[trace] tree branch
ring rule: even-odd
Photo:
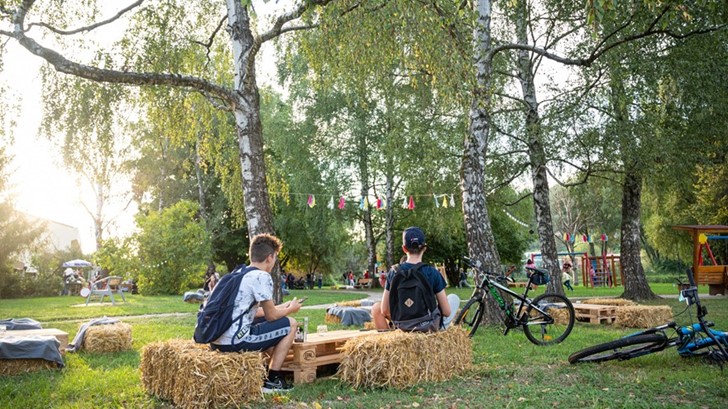
[[[42,46],[32,38],[28,37],[22,28],[28,11],[34,4],[36,0],[25,0],[17,9],[13,19],[14,30],[12,33],[0,32],[15,39],[31,53],[40,57],[49,63],[59,72],[99,82],[140,86],[145,85],[156,85],[184,87],[213,95],[233,106],[237,104],[238,98],[231,90],[198,77],[169,73],[149,73],[129,72],[93,67],[72,61],[52,49]]]
[[[39,26],[44,27],[55,33],[62,35],[71,35],[83,32],[88,32],[99,27],[113,22],[118,19],[127,12],[137,7],[142,4],[144,0],[139,0],[134,3],[118,12],[117,14],[108,19],[88,26],[82,27],[72,30],[64,30],[58,29],[48,24],[43,22],[37,23],[30,23],[28,26],[28,30],[34,26]]]
[[[206,43],[200,42],[202,41],[193,40],[193,43],[199,44],[207,49],[206,56],[209,63],[210,57],[211,47],[213,43],[214,39],[226,20],[227,20],[226,14],[220,21]]]

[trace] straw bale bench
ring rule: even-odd
[[[370,388],[391,387],[400,389],[410,387],[422,382],[436,382],[443,381],[470,369],[472,365],[472,341],[465,330],[458,326],[454,326],[445,331],[430,333],[409,333],[398,330],[381,333],[373,333],[378,335],[359,337],[348,341],[343,347],[343,357],[338,373],[339,378],[357,388]]]
[[[0,376],[8,376],[37,371],[42,370],[59,369],[64,366],[61,350],[61,345],[59,339],[53,335],[32,335],[18,336],[14,333],[31,331],[29,330],[25,331],[11,331],[11,336],[3,333],[0,339]]]
[[[184,409],[197,409],[217,407],[241,407],[247,402],[261,399],[263,382],[267,373],[262,354],[258,352],[226,353],[210,350],[209,345],[197,344],[191,340],[177,340],[149,343],[143,348],[140,365],[142,384],[145,390],[161,399],[173,402],[175,406]]]
[[[617,307],[612,305],[602,305],[579,303],[575,303],[574,305],[575,315],[576,319],[594,324],[601,324],[602,322],[609,324],[615,321],[616,315]]]
[[[10,331],[0,332],[0,338],[9,337],[19,337],[19,338],[31,336],[44,335],[50,335],[55,337],[60,343],[59,350],[61,354],[65,354],[66,347],[69,341],[68,333],[54,328],[50,328],[46,329],[15,330]]]
[[[663,305],[659,306],[641,306],[627,306],[618,308],[616,316],[615,325],[633,328],[647,328],[664,324],[672,320],[673,316],[672,309],[668,306]]]
[[[126,323],[118,322],[113,324],[99,325],[90,326],[86,331],[83,343],[83,348],[88,352],[96,353],[99,352],[118,352],[132,349],[132,326]]]
[[[342,350],[345,343],[351,339],[360,337],[364,335],[377,334],[373,332],[356,330],[339,330],[322,333],[309,333],[305,342],[294,342],[288,355],[282,366],[281,370],[293,372],[295,384],[315,382],[317,375],[317,369],[322,366],[340,363],[343,357]]]

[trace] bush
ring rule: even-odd
[[[188,201],[182,201],[160,212],[151,212],[147,215],[137,215],[137,223],[141,231],[134,236],[137,245],[139,262],[138,279],[139,290],[142,294],[149,295],[167,294],[168,295],[181,294],[187,289],[196,287],[206,269],[206,259],[211,254],[210,243],[202,221],[197,219],[198,205]]]

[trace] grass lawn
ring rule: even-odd
[[[502,407],[531,408],[557,407],[572,408],[671,408],[685,405],[702,408],[724,408],[728,399],[728,373],[697,359],[681,359],[673,349],[631,361],[571,366],[566,359],[573,351],[627,334],[633,330],[579,323],[565,343],[551,347],[538,347],[530,343],[519,330],[504,336],[487,328],[479,330],[473,340],[474,369],[458,378],[438,384],[423,384],[407,390],[355,390],[333,378],[322,379],[312,384],[298,386],[290,393],[274,402],[270,396],[252,407],[303,407],[362,408],[427,407],[451,408]],[[151,341],[191,337],[197,306],[183,303],[180,297],[153,297],[131,296],[128,303],[114,306],[72,307],[84,301],[79,297],[58,297],[0,301],[0,317],[30,317],[41,321],[47,328],[54,327],[67,331],[72,339],[81,321],[100,316],[126,316],[169,313],[181,314],[122,318],[133,326],[134,349],[128,352],[109,354],[78,353],[65,355],[66,366],[63,370],[0,378],[0,408],[167,408],[172,406],[146,394],[141,385],[138,367],[141,348]],[[291,295],[309,297],[306,306],[362,298],[362,293],[320,290],[300,290]],[[717,328],[728,330],[728,297],[703,300]],[[324,322],[324,309],[306,309],[299,312],[295,318],[309,317],[311,329]],[[577,287],[573,296],[618,295],[622,289],[585,289]],[[661,299],[652,304],[669,304],[677,315],[685,306],[674,299]],[[657,293],[676,294],[670,283],[653,287]],[[466,289],[451,289],[466,299],[471,292]],[[686,313],[676,318],[681,324],[691,320]],[[329,324],[330,331],[338,328]]]

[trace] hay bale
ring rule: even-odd
[[[145,389],[159,398],[171,401],[178,407],[184,409],[192,409],[214,407],[239,407],[243,403],[258,399],[262,396],[261,388],[267,372],[262,356],[259,352],[225,353],[210,350],[208,345],[197,344],[190,340],[173,340],[165,342],[150,343],[143,348],[140,368],[142,372],[142,382]]]
[[[353,338],[344,345],[342,362],[339,368],[338,374],[341,380],[351,384],[355,388],[390,387],[400,389],[415,385],[420,382],[443,381],[469,369],[472,364],[472,342],[465,330],[459,327],[452,327],[447,330],[434,333],[406,333],[399,330],[385,333],[379,333]]]
[[[43,370],[59,369],[58,364],[53,362],[42,359],[2,359],[0,362],[0,376],[10,376]]]
[[[556,324],[561,325],[568,325],[569,321],[570,311],[565,308],[552,308],[548,310],[550,315],[554,318]]]
[[[587,304],[602,305],[622,307],[623,306],[634,306],[638,304],[633,301],[625,299],[617,298],[594,298],[590,299],[582,300],[581,303]]]
[[[369,321],[364,323],[364,327],[363,328],[367,330],[375,330],[377,329],[375,324],[374,321]]]
[[[341,319],[339,316],[332,314],[327,313],[325,317],[325,323],[330,324],[339,324],[341,323]]]
[[[164,400],[172,400],[172,392],[176,378],[174,375],[177,370],[177,355],[196,350],[209,350],[209,346],[196,343],[190,340],[171,340],[164,342],[155,342],[145,345],[142,349],[140,365],[142,384],[146,391]]]
[[[341,307],[359,307],[363,306],[361,300],[354,300],[350,301],[338,302],[334,305]]]
[[[616,314],[615,325],[633,328],[647,328],[663,324],[673,319],[672,309],[668,306],[625,306],[617,309]]]
[[[98,325],[90,326],[87,330],[84,338],[83,347],[87,352],[118,352],[132,349],[132,344],[131,325],[120,322],[106,325]]]

